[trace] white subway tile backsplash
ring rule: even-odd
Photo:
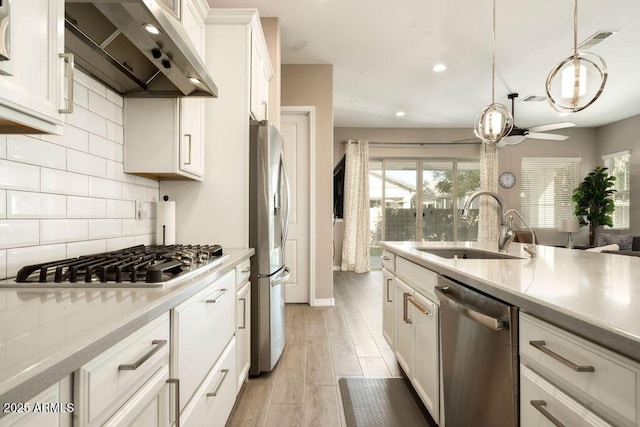
[[[40,136],[40,139],[53,143],[84,152],[88,152],[89,142],[89,133],[86,131],[73,126],[67,123],[64,127],[63,135],[51,135],[45,134]]]
[[[107,121],[107,139],[111,140],[120,144],[123,144],[124,140],[124,131],[123,126],[110,121]]]
[[[5,160],[0,160],[0,188],[14,189],[19,190],[36,191],[40,190],[40,168],[36,166]]]
[[[89,137],[89,153],[101,157],[114,161],[122,163],[123,161],[123,145],[117,143],[96,135],[91,134]]]
[[[67,218],[105,218],[107,213],[107,200],[98,198],[82,197],[77,197],[69,196],[67,199]]]
[[[97,93],[106,98],[107,89],[104,85],[90,77],[84,73],[78,70],[75,70],[74,75],[74,81],[86,87],[92,91]]]
[[[156,244],[156,236],[157,235],[154,234],[150,235],[141,235],[135,236],[136,243],[134,244],[139,245],[152,245]]]
[[[12,248],[30,246],[34,246],[39,244],[39,220],[16,220],[8,219],[6,220],[0,220],[0,249]]]
[[[107,239],[106,243],[107,247],[106,251],[113,251],[134,246],[136,245],[136,240],[135,236],[130,236],[128,237],[122,237]]]
[[[7,141],[7,159],[19,162],[28,163],[62,170],[66,169],[66,152],[65,148],[55,144],[48,143],[36,138],[20,135],[9,135]]]
[[[157,218],[157,202],[144,202],[143,205],[144,218],[154,219]]]
[[[89,177],[85,175],[51,169],[41,168],[41,192],[75,195],[89,195]]]
[[[0,190],[0,219],[6,218],[6,205],[7,207],[6,198],[6,190]]]
[[[118,107],[122,108],[124,104],[124,101],[122,96],[113,91],[108,88],[106,90],[106,99],[117,105]]]
[[[76,257],[84,255],[96,254],[106,251],[106,240],[92,240],[88,241],[85,241],[67,244],[67,257]]]
[[[20,268],[24,266],[51,261],[66,259],[67,257],[65,244],[56,244],[54,245],[33,246],[31,247],[8,249],[7,252],[7,277],[15,277]]]
[[[40,220],[40,244],[49,244],[87,240],[88,238],[88,219],[60,219],[56,220]]]
[[[122,219],[122,234],[125,236],[148,234],[155,232],[156,219],[147,219],[138,220],[134,219]]]
[[[8,277],[7,272],[7,251],[5,250],[0,250],[0,280],[4,279]]]
[[[117,105],[105,98],[93,92],[89,92],[89,110],[102,117],[118,124],[123,125],[123,108]],[[106,136],[106,134],[102,136]]]
[[[107,218],[135,219],[135,201],[111,200],[107,200]]]
[[[87,109],[77,106],[75,106],[73,114],[66,115],[66,122],[81,129],[85,130],[91,133],[106,137],[106,125],[107,119]],[[94,92],[89,92],[90,98],[90,105],[91,103],[91,94]]]
[[[150,202],[158,202],[160,199],[159,193],[159,189],[155,188],[147,188],[147,198],[146,200]]]
[[[93,197],[113,198],[114,199],[121,198],[123,190],[123,183],[116,181],[95,177],[89,177],[89,195]]]
[[[62,218],[66,217],[66,197],[62,195],[29,192],[17,191],[7,191],[7,217],[20,219],[23,218]]]
[[[141,200],[145,201],[147,197],[147,187],[140,185],[128,183],[123,183],[123,191],[122,198],[125,200]]]
[[[135,177],[129,174],[125,174],[123,170],[123,163],[119,162],[115,162],[107,159],[107,170],[106,177],[109,179],[118,181],[123,182],[131,182],[131,183],[135,182]]]
[[[98,157],[88,154],[73,150],[67,150],[67,167],[68,171],[94,176],[102,177],[106,177],[106,159]]]
[[[92,239],[109,238],[118,237],[122,236],[122,220],[118,219],[93,219],[89,221],[89,238]]]
[[[76,81],[73,88],[74,92],[74,104],[80,106],[84,108],[89,108],[88,101],[88,92],[89,92],[88,88],[80,84]]]

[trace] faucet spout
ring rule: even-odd
[[[497,193],[485,190],[478,190],[478,191],[471,193],[465,200],[461,215],[461,220],[468,220],[469,216],[470,206],[474,199],[482,195],[486,195],[495,199],[498,205],[497,223],[499,232],[498,241],[498,248],[500,252],[505,252],[509,244],[514,238],[515,236],[512,230],[508,229],[504,219],[504,203],[502,198]]]
[[[537,254],[536,245],[536,236],[534,232],[530,226],[526,222],[518,211],[514,209],[510,209],[504,213],[505,218],[507,215],[514,214],[519,218],[521,222],[527,229],[530,232],[532,241],[531,244],[525,245],[524,250],[532,257],[530,258],[535,258]],[[512,221],[513,217],[510,216],[509,228],[512,229]]]

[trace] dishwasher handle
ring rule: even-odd
[[[486,327],[495,331],[499,331],[505,328],[505,322],[502,320],[479,312],[451,298],[447,293],[448,287],[444,286],[436,286],[435,290],[439,300],[446,304],[462,315]]]

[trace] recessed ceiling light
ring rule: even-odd
[[[143,26],[147,32],[148,32],[155,35],[160,34],[160,32],[158,28],[151,24],[143,24]]]
[[[405,116],[405,112],[403,111],[398,111],[394,114],[398,117],[402,117]]]
[[[446,65],[440,63],[433,66],[433,68],[432,68],[434,72],[441,72],[447,69]]]

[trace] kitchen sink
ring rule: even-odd
[[[462,259],[525,259],[523,258],[503,253],[494,252],[476,249],[464,248],[416,248],[417,250],[444,258],[451,259],[455,258]]]

